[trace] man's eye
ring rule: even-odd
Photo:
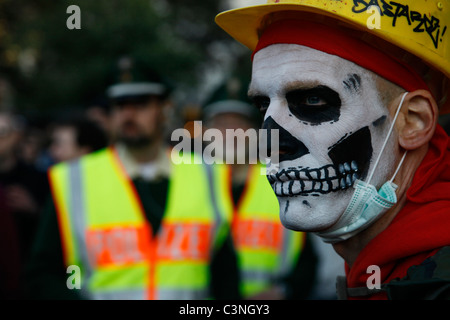
[[[286,100],[291,113],[300,120],[313,124],[319,124],[323,122],[330,122],[339,120],[340,113],[341,101],[338,93],[330,88],[325,86],[318,86],[310,89],[298,89],[290,91],[286,95]]]
[[[253,105],[259,110],[262,115],[265,115],[270,104],[270,98],[266,97],[258,96],[259,97],[254,97],[252,98],[253,102]]]
[[[327,103],[325,100],[318,96],[314,96],[314,95],[312,96],[308,96],[304,99],[303,103],[304,105],[317,106],[326,105]]]

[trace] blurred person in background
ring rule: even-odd
[[[45,173],[53,163],[48,148],[48,131],[47,133],[48,124],[47,120],[43,120],[33,119],[33,116],[29,115],[25,117],[26,119],[26,123],[22,139],[20,144],[19,155],[20,159],[26,164],[34,167],[38,170]]]
[[[112,127],[116,143],[112,146],[70,162],[63,162],[51,168],[49,172],[53,197],[45,211],[42,225],[36,241],[33,257],[28,269],[30,294],[33,298],[56,299],[231,299],[239,297],[237,274],[236,259],[228,234],[227,220],[213,180],[215,176],[212,168],[204,165],[184,164],[176,165],[172,163],[164,137],[165,116],[169,102],[170,87],[157,75],[130,60],[120,60],[121,78],[106,91],[112,107]],[[72,289],[67,269],[78,266],[81,279],[78,288]]]
[[[105,148],[108,144],[108,137],[102,128],[96,123],[83,116],[66,116],[61,119],[54,122],[51,131],[51,142],[49,148],[51,156],[56,163],[73,160],[92,152]]]
[[[21,282],[21,268],[20,245],[18,235],[18,231],[12,214],[6,203],[4,188],[0,188],[0,233],[1,237],[0,254],[0,300],[11,300],[24,298],[23,297]]]
[[[309,296],[308,297],[309,300],[337,300],[336,287],[336,281],[337,277],[345,275],[345,265],[344,261],[334,250],[332,246],[322,241],[322,239],[313,233],[308,233],[309,238],[311,239],[314,251],[316,253],[318,260],[316,271],[316,276],[313,287]]]
[[[216,164],[216,166],[223,166],[227,169],[226,179],[222,180],[225,187],[229,207],[232,212],[231,232],[238,259],[241,295],[247,299],[306,299],[309,295],[315,277],[316,263],[316,257],[306,233],[294,232],[283,227],[279,218],[279,206],[278,201],[265,175],[265,167],[258,159],[258,154],[251,154],[249,143],[259,143],[251,140],[246,136],[249,131],[260,129],[261,119],[258,109],[242,101],[228,99],[214,102],[206,106],[204,110],[204,117],[207,127],[220,130],[223,138],[223,150],[216,150],[221,156],[224,164]],[[227,144],[228,138],[237,139]],[[228,163],[225,159],[233,159],[232,163]],[[233,153],[234,157],[229,157],[228,152]]]
[[[86,118],[96,123],[99,127],[103,129],[108,139],[109,143],[113,143],[112,121],[111,108],[106,97],[101,96],[94,99],[90,102],[85,110],[85,114]]]
[[[23,267],[29,257],[31,247],[40,216],[40,211],[48,194],[48,186],[45,173],[39,172],[35,167],[25,164],[20,158],[18,152],[21,144],[24,125],[22,118],[13,113],[3,111],[0,115],[0,187],[2,191],[2,218],[6,223],[1,226],[7,230],[1,232],[2,238],[1,244],[3,252],[9,252],[10,255],[6,257],[2,255],[1,259],[6,263],[18,261],[18,267],[14,271],[19,278],[16,283],[21,288],[10,289],[16,291],[16,297],[22,294],[22,275]],[[7,273],[1,273],[9,280],[15,276]],[[13,242],[8,242],[4,237],[8,237]],[[5,226],[10,224],[11,229]],[[18,250],[13,250],[15,245]],[[0,282],[0,286],[5,285]]]

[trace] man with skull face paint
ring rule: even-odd
[[[346,262],[346,281],[338,281],[338,295],[352,299],[392,299],[401,298],[428,299],[450,297],[450,278],[441,276],[447,271],[443,266],[449,261],[450,229],[450,165],[449,138],[437,123],[438,115],[450,112],[450,102],[446,98],[450,90],[450,54],[446,23],[450,20],[450,3],[417,1],[409,6],[386,1],[382,7],[375,6],[380,24],[379,28],[368,28],[367,4],[361,1],[301,0],[269,0],[267,4],[223,12],[215,20],[228,33],[253,51],[253,70],[249,93],[258,108],[265,113],[264,128],[280,130],[279,167],[276,172],[268,171],[268,177],[280,203],[280,219],[287,228],[315,233],[333,246]],[[372,276],[374,265],[380,272]]]

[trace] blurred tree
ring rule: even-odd
[[[181,88],[195,88],[203,78],[207,68],[226,68],[224,55],[240,55],[242,51],[214,22],[214,16],[223,9],[221,1],[176,0],[135,0],[131,1],[107,0],[75,0],[71,1],[35,0],[0,0],[0,75],[6,75],[16,92],[16,104],[19,109],[47,111],[64,106],[85,104],[104,91],[111,78],[111,74],[120,56],[131,55],[149,63],[158,71],[166,75]],[[81,10],[81,29],[69,30],[66,26],[66,21],[71,15],[65,12],[69,5],[78,5]]]

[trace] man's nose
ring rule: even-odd
[[[136,105],[129,103],[127,103],[120,106],[120,110],[123,117],[130,117],[134,116],[137,112],[138,109]]]
[[[301,157],[309,153],[308,148],[300,141],[291,135],[288,131],[283,128],[270,116],[264,121],[262,128],[267,130],[268,137],[267,154],[271,156],[271,130],[278,130],[279,134],[279,161],[293,160]]]

